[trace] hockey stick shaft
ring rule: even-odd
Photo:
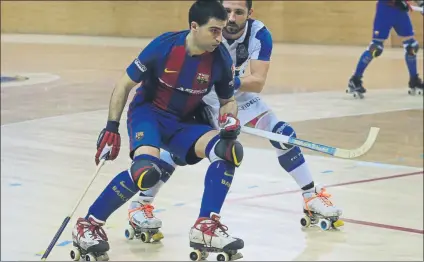
[[[106,160],[104,157],[100,162],[96,169],[96,170],[91,179],[89,183],[86,187],[84,191],[81,195],[78,201],[71,212],[63,221],[60,227],[53,238],[48,247],[45,251],[41,259],[43,261],[45,261],[57,242],[67,225],[87,192],[93,182],[97,176],[101,168],[104,164]]]
[[[346,149],[329,146],[316,143],[305,140],[265,131],[263,130],[242,126],[241,129],[242,132],[264,138],[277,142],[284,143],[301,147],[316,151],[322,153],[341,158],[355,158],[360,156],[368,152],[375,142],[380,128],[373,127],[371,128],[367,139],[364,144],[360,147],[355,149]]]
[[[413,11],[421,12],[422,13],[424,8],[422,7],[412,5],[410,6]]]

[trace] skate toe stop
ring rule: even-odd
[[[344,221],[340,220],[338,220],[333,223],[334,227],[339,227],[344,226]]]

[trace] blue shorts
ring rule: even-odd
[[[196,156],[194,149],[195,142],[206,133],[214,129],[213,127],[195,122],[194,120],[186,122],[179,121],[177,117],[162,110],[149,103],[145,103],[131,108],[128,112],[127,126],[130,143],[130,155],[132,159],[135,150],[141,146],[150,146],[163,149],[175,155],[181,160],[185,160],[185,163],[192,165],[202,160]]]
[[[377,5],[373,29],[373,38],[382,39],[386,40],[389,37],[390,31],[393,27],[399,37],[408,37],[414,35],[413,26],[408,12],[400,9],[396,7],[393,7],[381,2],[378,2]]]

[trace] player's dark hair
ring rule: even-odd
[[[219,1],[209,0],[197,0],[191,7],[189,11],[189,27],[193,21],[196,22],[201,26],[205,25],[212,18],[223,21],[227,21],[227,13],[225,9]]]
[[[248,11],[250,11],[253,5],[253,0],[246,0],[246,5],[248,9]],[[223,4],[224,0],[219,0],[220,3]]]

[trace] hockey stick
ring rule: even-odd
[[[258,129],[242,126],[241,131],[245,133],[265,138],[274,141],[293,145],[305,148],[326,154],[340,158],[350,159],[352,158],[356,158],[368,152],[375,142],[380,129],[376,127],[371,127],[370,131],[366,140],[363,145],[355,149],[347,149],[339,148],[323,145],[308,141],[279,134],[273,133]]]
[[[414,11],[420,12],[423,13],[424,8],[422,7],[411,5],[410,4],[410,8]]]
[[[66,227],[77,208],[84,197],[86,193],[97,176],[101,168],[104,164],[106,160],[107,157],[102,159],[97,167],[95,172],[92,177],[89,183],[80,197],[78,201],[71,212],[64,220],[62,224],[55,235],[47,249],[45,251],[41,259],[43,261],[45,261],[55,245],[61,235]]]

